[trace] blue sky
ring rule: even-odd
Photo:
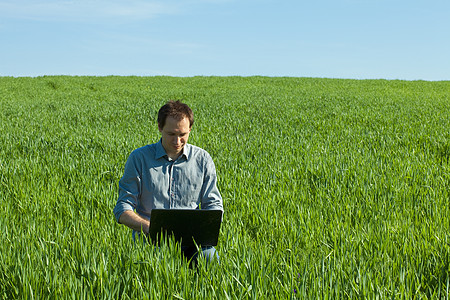
[[[450,80],[450,1],[446,0],[307,0],[196,0],[176,1],[130,0],[126,1],[110,0],[89,1],[85,0],[0,0],[0,76],[83,75],[194,76],[199,75],[236,76],[283,76],[370,79],[375,78],[417,80]]]

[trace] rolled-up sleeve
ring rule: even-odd
[[[204,174],[202,189],[201,194],[202,195],[201,202],[201,209],[219,209],[223,211],[223,203],[221,195],[217,187],[217,177],[215,165],[210,155],[205,151]]]
[[[125,211],[130,210],[134,210],[136,207],[140,193],[141,187],[141,175],[139,171],[138,164],[135,156],[133,152],[129,157],[125,165],[124,175],[119,182],[119,196],[116,204],[113,210],[113,212],[117,222],[119,222],[120,215]]]

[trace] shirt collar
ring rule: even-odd
[[[162,145],[162,139],[160,139],[156,145],[155,160],[156,158],[156,160],[161,158],[165,156],[167,156],[167,155]]]
[[[155,159],[159,159],[163,157],[169,158],[168,157],[162,145],[162,139],[161,139],[157,142],[156,146]],[[187,144],[186,144],[183,149],[183,152],[180,157],[184,156],[186,159],[187,160],[189,159],[191,152],[191,145]]]

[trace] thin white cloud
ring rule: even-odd
[[[179,39],[175,40],[168,40],[161,37],[156,37],[141,35],[133,33],[126,34],[120,33],[103,33],[98,35],[95,40],[89,40],[79,44],[80,49],[85,52],[94,53],[105,51],[104,49],[108,49],[107,51],[114,54],[121,53],[130,53],[133,55],[140,55],[144,53],[150,56],[158,55],[162,54],[167,55],[183,55],[201,52],[209,46],[206,44],[193,42],[188,40]]]
[[[40,1],[32,0],[11,0],[0,2],[0,16],[4,18],[12,18],[38,20],[73,21],[86,21],[90,20],[94,21],[98,20],[111,19],[115,20],[128,19],[134,20],[139,19],[149,19],[160,15],[175,14],[179,12],[178,6],[172,3],[155,1],[134,0],[124,1],[115,1],[99,0],[95,1],[81,0],[76,1],[60,0],[59,1],[53,0]]]

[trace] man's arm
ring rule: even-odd
[[[142,217],[134,211],[137,205],[140,192],[140,187],[141,173],[138,167],[137,157],[135,149],[129,156],[125,165],[124,175],[119,182],[119,197],[113,212],[118,223],[123,224],[136,231],[148,234],[149,228],[149,221]]]
[[[201,192],[202,196],[201,201],[201,209],[219,209],[223,211],[223,203],[222,198],[219,191],[217,187],[217,178],[215,165],[210,155],[205,151],[205,171],[204,175],[202,188]]]
[[[119,218],[119,223],[123,224],[134,230],[139,232],[143,232],[144,234],[148,234],[149,231],[150,221],[143,218],[135,212],[130,210],[127,210],[122,213]]]

